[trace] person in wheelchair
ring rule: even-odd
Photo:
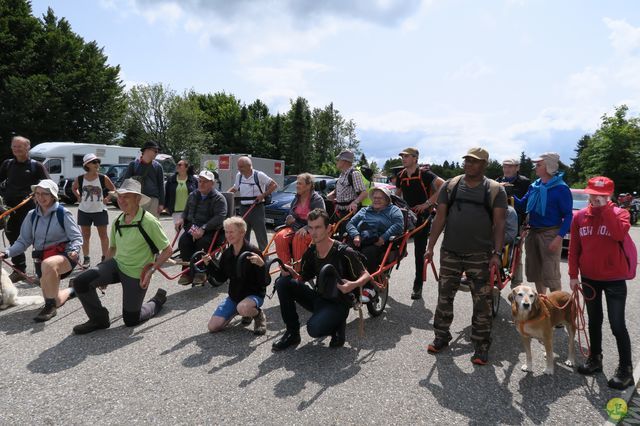
[[[359,254],[349,247],[331,238],[330,233],[330,220],[326,210],[316,209],[308,214],[308,227],[313,243],[302,257],[302,266],[299,279],[295,279],[290,275],[296,272],[290,266],[284,265],[281,276],[277,279],[275,285],[279,300],[281,313],[286,330],[283,336],[272,345],[273,351],[280,351],[299,344],[301,340],[299,319],[296,309],[296,302],[313,313],[307,323],[307,330],[310,336],[315,337],[331,336],[329,347],[336,348],[344,345],[346,322],[352,302],[350,292],[361,287],[371,279],[359,258]],[[319,275],[325,265],[333,265],[341,277],[332,282],[318,280],[316,288],[305,283]],[[338,296],[329,298],[324,291],[334,283]]]
[[[82,241],[82,236],[79,228],[71,212],[58,203],[58,185],[50,179],[43,179],[37,184],[30,187],[35,195],[36,208],[30,210],[22,223],[19,236],[12,245],[0,254],[0,259],[8,257],[17,257],[25,252],[29,246],[33,246],[32,257],[45,301],[45,305],[34,319],[38,322],[45,322],[57,315],[57,307],[61,307],[75,293],[71,287],[60,291],[60,280],[68,276],[77,264]]]
[[[370,190],[369,196],[372,201],[372,205],[362,209],[347,223],[346,227],[352,246],[366,257],[366,269],[370,274],[377,271],[382,260],[388,244],[391,238],[402,234],[404,229],[403,215],[400,208],[392,204],[391,193],[387,188],[375,187]],[[369,283],[362,290],[361,302],[366,303],[376,296],[373,286]]]
[[[179,240],[180,257],[185,262],[189,262],[195,252],[201,250],[208,251],[217,230],[222,228],[223,222],[227,215],[227,203],[225,197],[214,187],[217,176],[211,171],[203,170],[198,174],[198,189],[189,195],[186,206],[181,218],[175,222],[176,232],[182,227],[186,230]],[[180,277],[178,284],[183,285],[202,285],[206,280],[206,273],[185,274]],[[219,232],[214,246],[219,246],[224,240],[224,232]]]
[[[243,324],[248,324],[254,319],[254,334],[263,336],[266,332],[266,316],[261,308],[266,294],[267,278],[264,259],[260,250],[245,239],[247,228],[246,222],[241,217],[232,217],[224,220],[224,229],[226,238],[230,246],[223,251],[219,263],[209,261],[207,269],[216,280],[223,282],[229,279],[229,293],[227,298],[217,307],[208,323],[208,330],[213,333],[223,330],[229,323],[233,317],[239,314],[243,317]],[[251,252],[242,266],[238,265],[239,257],[246,252]],[[237,275],[239,267],[243,272],[242,276]]]
[[[316,208],[325,209],[325,204],[322,198],[314,189],[314,185],[313,176],[308,173],[303,173],[297,176],[296,185],[296,195],[291,203],[288,215],[285,220],[286,226],[278,231],[274,238],[278,258],[287,264],[292,264],[292,260],[296,262],[299,261],[311,242],[311,237],[308,231],[307,222],[308,213]],[[300,268],[298,263],[294,263],[294,269],[299,272]]]

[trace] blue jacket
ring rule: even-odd
[[[79,253],[83,241],[80,229],[75,220],[72,213],[65,208],[64,211],[64,230],[60,225],[56,213],[59,203],[55,202],[43,216],[39,206],[29,212],[22,223],[19,237],[12,246],[5,251],[9,257],[14,257],[25,252],[29,246],[33,245],[33,249],[40,250],[55,245],[62,242],[68,242],[65,251],[68,253],[74,251]],[[32,215],[38,216],[32,221]]]
[[[561,227],[557,234],[563,238],[569,231],[573,215],[573,201],[571,192],[568,186],[564,185],[558,185],[548,189],[546,196],[546,203],[544,216],[535,210],[529,211],[529,224],[532,228]],[[514,197],[516,208],[526,207],[533,190],[533,184],[522,199]]]
[[[392,204],[378,212],[371,206],[364,208],[357,212],[355,216],[346,224],[346,229],[350,237],[354,238],[359,235],[362,229],[374,230],[380,238],[381,236],[387,243],[392,236],[397,236],[402,234],[404,229],[404,221],[402,212],[400,208]]]

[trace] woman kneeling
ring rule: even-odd
[[[209,261],[208,272],[214,276],[217,281],[224,281],[229,280],[229,295],[216,309],[208,324],[209,331],[214,332],[220,331],[225,328],[232,318],[238,314],[243,317],[243,323],[250,323],[252,318],[254,322],[254,334],[261,335],[266,334],[266,317],[261,308],[266,292],[267,278],[264,261],[260,250],[245,240],[247,226],[243,219],[239,217],[226,218],[223,224],[226,238],[230,245],[221,255],[219,266]],[[242,276],[238,276],[236,267],[239,256],[246,251],[254,253],[246,259],[250,262],[242,268],[244,272]]]

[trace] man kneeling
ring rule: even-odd
[[[359,259],[359,255],[352,249],[341,243],[330,238],[329,216],[323,209],[315,209],[308,214],[308,227],[313,243],[303,256],[299,281],[288,275],[294,271],[288,266],[275,283],[278,295],[282,317],[286,327],[286,333],[272,345],[273,350],[282,350],[300,343],[299,318],[296,309],[296,302],[313,313],[307,324],[307,330],[310,336],[315,337],[331,336],[330,347],[342,347],[345,342],[345,328],[350,305],[339,300],[323,298],[320,292],[305,283],[318,275],[323,266],[330,264],[336,268],[342,279],[336,286],[344,295],[360,287],[370,280],[370,276]]]
[[[213,261],[209,263],[208,271],[219,281],[223,282],[229,279],[229,295],[216,309],[208,323],[209,332],[218,332],[225,328],[235,315],[240,314],[243,318],[254,319],[254,334],[261,335],[266,334],[266,316],[261,308],[266,294],[267,276],[262,255],[259,249],[248,242],[245,238],[247,227],[246,221],[239,217],[232,217],[224,220],[223,225],[226,238],[230,245],[221,255],[219,268]],[[246,259],[252,264],[243,266],[243,276],[237,276],[237,264],[239,256],[246,251],[254,253]]]
[[[163,264],[173,253],[168,239],[159,222],[153,215],[146,212],[141,206],[149,202],[149,197],[142,195],[140,183],[133,179],[126,179],[117,191],[118,203],[123,212],[116,220],[111,229],[109,252],[105,261],[84,272],[74,279],[74,288],[89,319],[88,321],[73,328],[74,334],[83,334],[110,327],[109,312],[102,306],[95,288],[121,282],[123,292],[123,303],[122,314],[125,325],[129,327],[134,326],[156,315],[166,301],[166,291],[160,288],[152,299],[143,304],[143,300],[152,275],[159,265]],[[140,279],[143,267],[151,262],[155,262],[144,276]],[[158,247],[163,248],[155,261],[154,256],[159,252]]]

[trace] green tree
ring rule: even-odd
[[[241,136],[242,118],[242,106],[240,101],[233,95],[222,92],[218,92],[214,94],[200,94],[195,97],[197,101],[200,109],[204,114],[203,119],[203,128],[208,136],[207,148],[210,153],[248,153],[248,148],[243,141]]]
[[[202,122],[204,115],[198,106],[195,93],[185,93],[184,96],[176,96],[172,98],[167,113],[168,126],[166,135],[165,152],[173,156],[176,160],[182,158],[187,158],[191,164],[197,165],[200,164],[201,153],[205,151],[205,143],[207,136],[203,129]]]
[[[310,167],[312,165],[311,156],[313,150],[311,134],[311,112],[307,100],[299,96],[295,101],[291,101],[291,108],[287,114],[287,118],[285,124],[284,145],[286,149],[284,153],[286,167],[289,174],[297,174],[308,171],[313,171]]]
[[[526,156],[523,150],[520,157],[520,169],[519,173],[523,176],[527,177],[535,181],[536,177],[534,171],[534,165],[530,157]]]
[[[21,134],[31,139],[34,144],[47,140],[70,140],[94,143],[112,143],[115,135],[121,124],[124,108],[123,86],[119,77],[119,66],[109,66],[102,49],[94,42],[86,42],[71,30],[71,25],[64,18],[58,19],[50,7],[41,20],[33,17],[30,2],[23,0],[0,0],[0,139],[4,156],[9,152],[9,140],[13,134]]]
[[[638,165],[640,158],[640,119],[637,117],[627,118],[628,108],[625,104],[616,108],[613,116],[603,115],[601,126],[593,135],[578,157],[581,167],[586,178],[598,175],[604,175],[616,181],[616,192],[629,192],[637,190],[640,179],[640,169]]]
[[[393,171],[391,170],[395,167],[399,167],[402,166],[402,159],[397,157],[395,158],[391,158],[386,160],[383,166],[382,171],[385,175],[389,176],[392,175]]]
[[[572,163],[571,169],[575,176],[575,181],[586,180],[586,176],[584,176],[583,168],[580,160],[580,156],[584,150],[589,144],[591,140],[591,136],[587,134],[582,137],[579,141],[575,149],[576,157],[571,159]]]
[[[270,138],[271,133],[272,119],[269,113],[268,107],[258,99],[246,107],[246,117],[243,123],[243,136],[247,142],[249,152],[256,157],[271,158],[276,150],[276,146]]]
[[[142,131],[142,137],[137,141],[132,138],[130,133],[125,135],[125,139],[131,142],[135,142],[136,146],[141,146],[144,142],[152,140],[158,143],[163,152],[167,151],[169,141],[168,137],[169,121],[168,113],[176,95],[174,91],[160,83],[149,85],[137,85],[131,88],[127,95],[127,130]]]

